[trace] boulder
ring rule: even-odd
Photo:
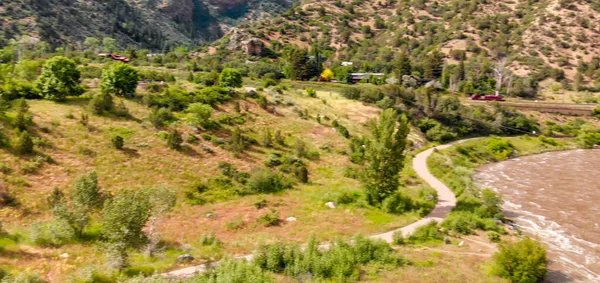
[[[298,220],[294,217],[288,217],[287,219],[286,217],[286,222],[291,222],[296,221]]]
[[[194,260],[195,259],[192,255],[188,254],[185,254],[178,257],[177,256],[176,262],[179,263],[188,263]]]
[[[336,204],[333,202],[327,202],[325,205],[330,208],[334,209],[336,208]]]
[[[457,245],[460,247],[465,246],[465,243],[466,242],[462,241]]]
[[[68,258],[69,256],[69,254],[68,253],[64,253],[62,254],[61,255],[60,253],[59,258],[64,259]]]
[[[205,217],[208,218],[215,218],[216,216],[214,213],[210,212],[206,214]]]

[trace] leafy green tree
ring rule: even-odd
[[[176,191],[168,189],[166,186],[160,186],[144,189],[148,196],[150,203],[152,206],[151,214],[149,221],[148,238],[149,242],[145,252],[151,257],[154,255],[160,241],[160,232],[157,225],[160,218],[172,210],[176,203],[177,195]]]
[[[102,195],[98,184],[96,171],[92,171],[87,174],[77,178],[71,190],[70,199],[70,205],[72,208],[71,216],[69,218],[73,228],[78,236],[81,236],[85,227],[89,224],[91,213],[102,205]]]
[[[80,84],[80,73],[75,62],[67,58],[61,56],[57,56],[47,60],[43,67],[42,73],[35,84],[40,91],[43,97],[50,100],[63,101],[68,96],[80,96],[84,91]]]
[[[186,119],[188,123],[194,126],[202,126],[206,125],[210,120],[212,113],[213,108],[209,105],[201,103],[191,103],[186,110],[188,114]]]
[[[318,72],[315,76],[315,69],[312,65],[309,59],[307,50],[303,49],[296,49],[292,51],[290,56],[291,74],[291,80],[308,80],[313,77],[318,75]]]
[[[127,249],[131,247],[138,247],[147,242],[147,238],[143,230],[152,213],[152,206],[147,192],[142,191],[123,190],[106,202],[102,211],[102,227],[101,232],[106,241],[107,254],[116,267],[120,269],[126,266],[128,257]]]
[[[547,273],[546,266],[547,260],[546,249],[542,244],[529,238],[525,238],[517,243],[508,243],[500,244],[499,251],[495,253],[493,257],[494,261],[491,273],[507,279],[512,282],[533,283],[542,281]]]
[[[361,177],[361,182],[366,194],[369,203],[375,205],[379,205],[383,200],[397,191],[399,184],[399,174],[404,164],[404,151],[406,144],[406,140],[409,130],[407,119],[405,116],[400,116],[392,109],[387,109],[382,112],[379,120],[371,120],[369,123],[371,134],[365,145],[365,158],[366,162],[364,171]]]
[[[396,66],[398,77],[400,81],[404,75],[410,75],[412,71],[412,68],[409,56],[407,52],[405,51],[404,51],[399,54],[396,64]]]
[[[118,62],[111,65],[108,69],[103,71],[101,79],[100,86],[102,93],[105,94],[130,97],[134,95],[138,84],[139,76],[137,70],[127,64],[120,62]]]
[[[230,68],[224,68],[219,77],[219,83],[221,87],[228,87],[237,88],[242,87],[243,80],[242,79],[242,75],[240,71],[236,69]]]

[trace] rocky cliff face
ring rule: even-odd
[[[19,40],[23,34],[46,41],[54,45],[69,44],[80,44],[88,37],[104,38],[109,37],[117,39],[117,45],[162,49],[178,45],[193,45],[212,41],[220,38],[228,27],[274,15],[290,7],[296,0],[112,0],[90,1],[60,0],[1,0],[0,5],[0,22],[4,27],[0,33],[0,37],[6,42],[11,39]]]

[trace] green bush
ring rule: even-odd
[[[192,101],[207,104],[213,106],[217,105],[217,104],[229,101],[232,97],[231,96],[230,91],[225,88],[217,86],[212,86],[210,87],[206,87],[193,93]]]
[[[99,115],[105,114],[103,113],[105,112],[112,112],[114,109],[114,104],[113,100],[112,95],[108,94],[105,94],[99,93],[94,95],[91,99],[88,104],[88,110],[94,114]]]
[[[200,245],[205,246],[220,246],[222,243],[215,235],[213,231],[209,232],[211,233],[206,234],[202,234],[199,241]]]
[[[166,108],[154,108],[150,114],[149,115],[148,119],[152,124],[154,127],[159,128],[163,127],[169,122],[176,120],[176,117]]]
[[[114,148],[119,149],[119,150],[123,148],[124,144],[124,140],[121,136],[117,135],[111,139],[111,142]]]
[[[448,228],[453,231],[459,234],[469,235],[474,233],[474,230],[483,226],[480,218],[473,213],[464,211],[456,211],[447,215],[443,222],[442,221],[442,226]]]
[[[595,117],[600,119],[600,107],[597,107],[593,110],[592,114],[594,117],[595,115]]]
[[[168,134],[167,141],[167,146],[171,149],[175,150],[179,150],[181,149],[181,145],[183,141],[183,139],[180,133],[175,129],[174,129]]]
[[[361,94],[361,89],[353,87],[346,87],[348,88],[344,88],[341,92],[341,95],[346,98],[356,100],[360,98]]]
[[[195,82],[199,84],[203,84],[206,86],[213,86],[218,84],[219,80],[219,73],[215,72],[212,72],[204,74],[200,74],[195,78]]]
[[[488,141],[487,145],[487,149],[492,155],[494,160],[499,161],[504,160],[514,153],[514,147],[506,140],[498,138],[496,138]]]
[[[14,147],[15,151],[19,154],[29,154],[33,152],[33,148],[34,146],[33,141],[28,131],[22,131],[17,138],[14,143]]]
[[[228,68],[224,68],[219,77],[219,85],[223,87],[230,87],[237,88],[242,87],[242,75],[240,71],[236,69]]]
[[[268,283],[275,282],[272,277],[258,266],[249,263],[245,261],[233,260],[228,259],[219,263],[218,266],[213,269],[209,269],[205,274],[198,275],[192,279],[192,282],[201,283],[238,283],[255,282]]]
[[[413,206],[413,202],[411,198],[402,195],[402,194],[398,192],[386,198],[385,198],[381,204],[381,209],[386,212],[389,213],[401,214],[408,211],[412,210]]]
[[[395,245],[403,245],[406,243],[406,239],[404,236],[402,231],[397,231],[393,233],[393,239],[392,243]]]
[[[337,239],[328,250],[318,250],[318,244],[313,237],[306,248],[302,249],[294,245],[287,246],[280,244],[261,245],[255,253],[253,260],[254,264],[264,270],[274,272],[281,273],[294,278],[311,274],[313,279],[325,280],[330,279],[341,282],[345,282],[358,280],[361,273],[360,266],[371,263],[398,266],[408,263],[405,259],[397,256],[388,244],[382,241],[374,240],[361,236],[355,236],[351,243]]]
[[[31,232],[31,238],[33,242],[39,245],[44,246],[50,246],[57,247],[69,243],[73,242],[77,239],[75,230],[71,227],[67,221],[62,219],[57,219],[52,221],[48,222],[33,224]]]
[[[487,234],[488,239],[492,242],[496,242],[494,243],[500,242],[501,238],[500,234],[498,232],[492,231],[488,231]]]
[[[287,180],[281,175],[268,170],[261,169],[253,172],[249,178],[246,183],[246,188],[249,193],[272,193],[281,191],[290,188],[291,186]]]
[[[420,243],[432,241],[441,241],[445,235],[439,230],[437,222],[432,221],[426,225],[422,226],[418,228],[409,236],[408,240],[413,243]]]
[[[273,209],[272,209],[260,216],[257,220],[259,223],[267,227],[271,226],[275,226],[279,225],[280,221],[279,215],[277,211]]]
[[[515,243],[508,243],[500,244],[499,251],[494,254],[493,258],[494,262],[490,273],[505,278],[513,282],[533,283],[542,281],[547,273],[546,266],[547,262],[546,249],[542,244],[529,238],[527,238]]]
[[[317,94],[316,90],[315,90],[311,88],[306,88],[306,92],[309,97],[315,98],[317,95]]]

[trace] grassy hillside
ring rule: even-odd
[[[89,97],[74,98],[62,103],[39,100],[28,101],[33,122],[30,131],[34,136],[35,150],[32,155],[17,155],[7,148],[1,149],[3,188],[14,200],[1,208],[4,229],[20,236],[14,243],[3,244],[2,265],[11,269],[36,271],[44,277],[55,280],[86,264],[102,264],[102,257],[87,243],[71,243],[55,248],[44,248],[34,243],[30,236],[32,224],[52,218],[46,199],[55,187],[68,192],[76,177],[92,170],[97,172],[99,185],[103,192],[116,194],[123,189],[139,189],[151,186],[164,185],[178,192],[178,203],[174,211],[158,222],[166,247],[164,256],[149,264],[142,255],[133,257],[133,263],[153,266],[161,270],[172,268],[175,257],[186,252],[202,253],[195,263],[227,254],[243,254],[255,249],[257,243],[274,239],[303,242],[316,231],[320,240],[331,240],[336,236],[381,232],[406,225],[419,218],[420,213],[416,212],[400,215],[390,214],[361,203],[352,204],[361,193],[358,181],[344,177],[345,168],[351,165],[347,155],[347,140],[330,125],[334,119],[346,127],[354,137],[366,133],[365,122],[379,114],[377,108],[343,98],[336,91],[317,91],[317,98],[308,97],[303,89],[290,85],[281,97],[287,105],[272,106],[268,111],[258,106],[253,99],[240,99],[218,106],[213,114],[215,120],[228,115],[238,121],[244,121],[239,125],[244,135],[258,139],[263,129],[281,130],[285,144],[268,148],[256,143],[243,153],[237,154],[216,145],[229,137],[232,126],[223,123],[220,130],[199,133],[181,122],[168,127],[180,129],[186,141],[180,151],[169,149],[160,135],[168,128],[156,129],[146,120],[151,110],[138,102],[124,100],[131,117],[121,118],[110,114],[99,116],[90,113],[87,106]],[[318,154],[319,158],[303,159],[309,171],[309,181],[306,185],[295,181],[293,175],[286,177],[295,183],[293,189],[271,195],[238,195],[241,184],[220,188],[214,179],[223,177],[217,163],[228,162],[237,170],[250,173],[259,168],[268,168],[263,164],[268,155],[275,152],[287,156],[294,156],[296,139],[302,139],[310,150]],[[427,189],[407,167],[404,177],[407,187],[406,194],[417,199],[426,197],[422,192]],[[266,228],[256,220],[271,209],[276,210],[281,220],[291,216],[298,220]],[[200,196],[208,203],[195,206],[186,196],[186,192],[192,191],[201,183],[208,183],[211,189]],[[197,240],[212,232],[225,244],[215,250],[207,250]],[[118,151],[110,143],[115,134],[124,138],[124,148]],[[85,231],[92,239],[98,234],[96,223]],[[202,134],[214,135],[218,141],[214,144],[202,138]],[[329,201],[337,202],[340,208],[332,210],[324,205]],[[254,204],[264,199],[266,208],[257,209]],[[66,262],[56,256],[65,252],[70,254]],[[241,103],[241,114],[234,111],[235,101]],[[84,126],[80,118],[86,113],[90,120]],[[7,113],[8,120],[15,116],[12,110]],[[34,260],[27,254],[35,254],[41,257]],[[307,116],[301,118],[297,112],[307,112]],[[339,202],[345,196],[349,205]],[[191,134],[199,138],[190,142]],[[182,82],[181,87],[193,87]],[[322,116],[320,124],[314,119]],[[205,217],[210,212],[215,217]],[[141,88],[142,97],[146,91]]]

